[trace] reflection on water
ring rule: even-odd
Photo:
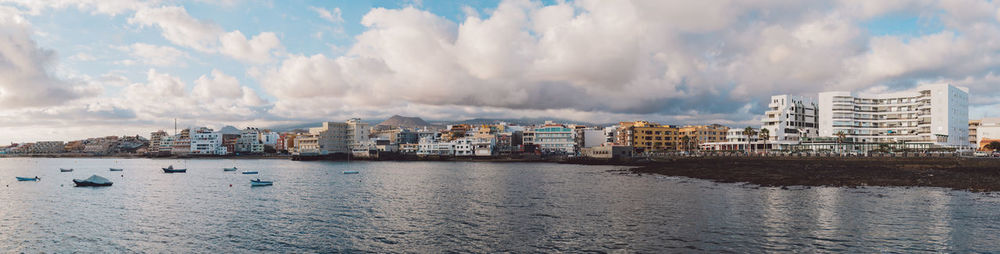
[[[607,171],[618,167],[520,163],[358,162],[297,162],[281,160],[191,160],[29,159],[0,159],[0,199],[7,203],[0,210],[0,249],[12,252],[66,252],[75,250],[109,252],[252,252],[257,251],[302,252],[356,251],[369,252],[431,252],[450,251],[501,252],[561,251],[720,252],[774,251],[917,252],[923,251],[964,252],[986,251],[1000,249],[1000,197],[930,188],[793,188],[789,190],[750,187],[682,178],[621,175]],[[73,188],[70,179],[102,174],[116,183],[108,188]],[[187,174],[164,174],[159,168],[171,164],[189,169]],[[250,188],[249,178],[275,180],[275,186]],[[258,177],[221,170],[233,166],[262,172]],[[41,176],[41,182],[16,182],[14,176]],[[73,173],[59,173],[59,167],[77,168]],[[343,170],[361,170],[359,175],[343,175]],[[126,168],[124,172],[108,172],[110,166]]]

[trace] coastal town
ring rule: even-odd
[[[541,124],[521,125],[498,121],[490,123],[434,125],[420,119],[396,116],[380,124],[370,124],[356,118],[341,122],[324,122],[312,128],[281,131],[250,127],[239,129],[228,127],[219,130],[203,127],[185,128],[171,132],[156,130],[148,136],[109,136],[70,141],[44,141],[11,144],[0,148],[0,155],[11,156],[65,155],[92,156],[124,155],[153,157],[188,156],[200,157],[261,155],[286,156],[296,159],[342,159],[346,157],[376,159],[419,158],[499,158],[582,157],[613,159],[712,152],[765,153],[833,153],[857,155],[900,152],[970,152],[978,156],[995,156],[992,152],[1000,148],[1000,118],[968,119],[968,89],[948,84],[924,85],[913,90],[879,94],[863,94],[847,92],[826,92],[818,94],[817,99],[785,95],[772,96],[759,126],[736,127],[713,124],[680,126],[641,120],[591,126],[547,121]],[[395,117],[407,121],[394,121]]]

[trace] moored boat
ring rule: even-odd
[[[61,168],[60,167],[60,172],[71,172],[75,169],[69,168],[70,169]]]
[[[110,186],[114,183],[105,178],[96,175],[92,175],[92,176],[86,179],[72,179],[76,187],[85,187],[90,186],[95,187]]]
[[[40,178],[36,176],[34,177],[16,177],[17,181],[36,181],[40,180]]]
[[[165,173],[186,173],[186,169],[176,169],[171,165],[170,165],[166,168],[162,168]]]
[[[234,167],[230,168],[223,168],[224,171],[236,171],[238,170],[237,167]]]
[[[254,179],[256,180],[250,180],[251,182],[251,187],[262,186],[269,186],[273,185],[273,181],[263,181],[259,179]]]
[[[123,171],[123,169],[119,168],[109,168],[110,171]]]
[[[242,174],[258,174],[258,172],[256,171],[246,171],[242,172]]]
[[[359,174],[359,171],[343,171],[343,174]]]

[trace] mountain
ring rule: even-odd
[[[604,126],[601,124],[597,124],[586,122],[554,118],[526,118],[512,119],[476,118],[455,122],[451,122],[448,124],[468,124],[472,125],[493,124],[500,122],[504,122],[515,125],[541,125],[548,121],[561,124],[572,124],[588,126]]]
[[[226,126],[217,131],[223,134],[241,134],[241,131],[238,129],[232,126]]]
[[[406,117],[397,115],[393,115],[393,116],[386,120],[380,123],[376,124],[376,126],[384,126],[412,128],[418,128],[431,126],[433,125],[418,117]]]

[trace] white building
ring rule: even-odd
[[[545,125],[524,131],[523,142],[524,146],[532,145],[536,145],[542,152],[553,153],[575,154],[575,133],[574,129],[560,124],[555,124],[547,121]]]
[[[222,134],[218,132],[215,132],[211,129],[203,127],[196,130],[191,136],[190,140],[191,144],[190,148],[192,154],[213,155],[225,155],[227,152],[227,148],[222,142]]]
[[[348,143],[352,148],[360,148],[364,146],[367,146],[366,142],[369,140],[370,130],[367,123],[362,122],[360,118],[353,118],[346,121],[347,127],[347,135]]]
[[[803,137],[814,137],[818,135],[818,118],[817,105],[812,99],[787,95],[772,96],[768,106],[768,110],[762,120],[762,129],[768,129],[769,135],[769,141],[773,141],[773,143],[796,143]]]
[[[267,146],[271,146],[274,147],[277,143],[278,139],[280,139],[280,135],[278,133],[270,131],[262,131],[258,133],[258,138],[260,143]]]
[[[851,142],[866,143],[894,143],[901,142],[930,144],[948,147],[967,147],[969,131],[968,126],[968,89],[947,84],[923,85],[914,90],[894,93],[870,94],[859,94],[848,92],[825,92],[819,94],[819,106],[820,110],[819,131],[821,137],[834,137],[842,132]]]
[[[447,156],[451,156],[455,155],[455,144],[451,142],[442,142],[436,139],[432,138],[421,138],[418,144],[418,149],[416,153],[418,155],[432,155]]]

